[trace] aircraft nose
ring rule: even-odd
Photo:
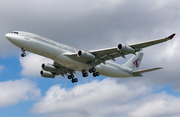
[[[6,36],[5,37],[8,39],[10,39],[10,34],[8,33],[4,35]]]
[[[11,33],[7,33],[6,35],[5,33],[5,37],[10,41],[13,41],[14,39],[13,35]]]

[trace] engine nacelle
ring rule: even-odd
[[[131,47],[127,45],[123,44],[119,44],[117,48],[118,50],[124,52],[135,53],[135,50]]]
[[[46,71],[48,71],[56,73],[57,71],[56,67],[52,66],[54,65],[48,64],[44,64],[43,62],[42,67],[42,69]]]
[[[40,73],[42,77],[51,78],[55,78],[55,75],[50,72],[46,71],[43,71],[43,69]]]
[[[81,50],[79,51],[78,52],[77,56],[80,57],[81,57],[88,60],[94,60],[95,58],[96,57],[92,54],[88,52],[82,51]]]

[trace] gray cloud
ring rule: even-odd
[[[178,67],[180,58],[179,51],[180,48],[179,43],[180,13],[180,1],[176,0],[145,0],[138,0],[134,1],[130,0],[115,0],[111,1],[103,0],[91,0],[87,1],[79,0],[74,1],[60,0],[62,1],[55,0],[47,1],[39,0],[37,1],[7,0],[0,3],[0,22],[1,26],[0,33],[1,40],[0,47],[0,56],[8,56],[14,54],[20,54],[20,50],[9,42],[5,37],[5,34],[14,30],[21,30],[38,34],[65,44],[81,49],[89,50],[116,46],[120,43],[126,43],[128,44],[141,42],[164,37],[176,32],[177,34],[174,39],[165,43],[142,50],[145,54],[140,69],[163,66],[165,69],[145,74],[143,77],[122,79],[117,79],[117,81],[106,79],[101,82],[95,81],[89,84],[79,85],[69,90],[61,88],[57,85],[50,88],[46,93],[44,98],[33,106],[31,111],[37,114],[44,113],[51,116],[57,116],[61,115],[66,116],[82,116],[86,115],[109,116],[147,116],[171,116],[175,115],[179,116],[179,98],[170,95],[165,92],[154,94],[153,95],[151,87],[159,85],[157,86],[171,85],[174,91],[180,91],[179,80],[180,75]],[[27,89],[15,100],[5,104],[5,105],[9,105],[17,103],[21,100],[27,100],[21,96],[27,96],[26,93],[31,90]],[[26,68],[30,67],[22,61],[28,60],[28,57],[20,61],[24,69],[23,74],[27,75],[27,70],[36,74],[38,72]],[[127,61],[122,58],[118,58],[117,63],[122,64]],[[48,104],[53,108],[45,108]],[[130,55],[126,57],[128,59],[133,55]],[[29,59],[29,63],[33,62]]]
[[[172,33],[170,30],[174,28],[173,26],[179,27],[178,22],[179,17],[176,16],[179,14],[177,7],[175,8],[164,5],[159,8],[156,1],[144,1],[140,0],[133,2],[129,0],[125,1],[120,0],[115,4],[104,0],[84,2],[81,0],[78,2],[71,1],[72,4],[66,1],[55,1],[51,2],[39,1],[35,2],[31,1],[21,2],[21,4],[17,1],[5,1],[1,6],[2,10],[1,11],[2,18],[1,22],[3,28],[4,26],[8,33],[12,30],[23,30],[39,34],[46,37],[74,46],[81,49],[94,49],[98,48],[115,46],[121,42],[125,43],[132,40],[139,41],[146,39],[148,40],[151,36],[155,35],[154,37],[165,35],[165,31],[168,30],[168,32]],[[3,31],[4,34],[0,35],[4,37],[5,32]],[[168,4],[171,1],[167,1]],[[7,52],[9,50],[6,48]],[[9,5],[9,7],[5,6]]]
[[[180,19],[180,9],[178,0],[155,1],[155,0],[148,1],[138,0],[134,2],[130,0],[121,0],[111,1],[103,0],[83,1],[81,0],[68,2],[64,0],[60,1],[26,1],[16,0],[12,1],[6,0],[0,5],[1,11],[0,9],[1,21],[0,19],[1,26],[0,37],[1,35],[0,51],[1,55],[5,56],[15,54],[20,54],[20,49],[14,46],[4,37],[5,33],[15,30],[22,30],[38,34],[60,42],[77,48],[86,50],[93,49],[98,49],[117,46],[120,43],[126,43],[128,44],[146,41],[159,38],[162,38],[175,32],[178,35],[172,40],[162,44],[148,48],[143,51],[145,53],[141,68],[145,68],[157,66],[161,66],[165,68],[160,71],[145,74],[141,83],[147,82],[151,84],[164,84],[171,83],[178,91],[179,87],[176,82],[179,81],[179,74],[177,66],[180,58],[178,50],[180,48],[177,41],[179,37],[178,34],[180,27],[179,21]],[[118,57],[117,62],[123,64],[126,60]],[[138,81],[136,78],[130,80]],[[176,43],[175,47],[172,46]],[[131,57],[130,54],[127,58]]]

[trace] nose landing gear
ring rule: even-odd
[[[22,52],[21,57],[25,57],[26,56],[26,52],[25,54],[26,49],[25,48],[21,48],[21,50],[23,53]]]

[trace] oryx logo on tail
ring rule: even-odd
[[[140,59],[138,59],[133,62],[133,63],[136,67],[137,69],[139,66],[139,65],[138,61],[140,61]]]

